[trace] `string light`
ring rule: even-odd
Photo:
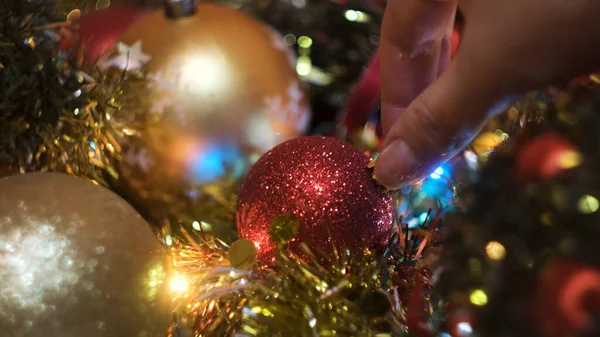
[[[176,275],[169,283],[169,287],[172,292],[177,293],[183,293],[187,291],[188,289],[188,283],[186,279],[178,275]]]
[[[487,303],[488,299],[486,294],[483,290],[479,289],[477,289],[471,293],[470,298],[471,303],[478,306],[485,306]]]
[[[580,212],[586,214],[590,214],[595,212],[599,209],[600,205],[599,201],[595,197],[588,195],[584,195],[578,202],[578,208]]]
[[[310,74],[312,69],[312,61],[310,57],[308,56],[300,56],[297,61],[297,63],[296,70],[298,75],[302,76],[306,76]]]
[[[284,36],[283,40],[286,45],[290,46],[294,45],[297,41],[297,37],[292,34],[288,34]]]
[[[310,37],[304,36],[300,36],[297,41],[299,46],[302,48],[309,48],[312,46],[313,42],[313,41]]]
[[[347,10],[344,14],[345,17],[348,21],[353,22],[358,22],[365,23],[370,21],[370,16],[367,14],[363,12],[355,10]]]
[[[444,173],[444,171],[442,167],[439,167],[431,174],[430,175],[431,178],[436,179],[440,179],[441,177]]]
[[[506,250],[504,246],[500,243],[496,241],[491,241],[493,242],[489,242],[486,246],[486,252],[489,258],[493,260],[503,260],[506,254]]]

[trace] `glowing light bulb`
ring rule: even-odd
[[[429,213],[425,212],[423,213],[419,216],[419,219],[422,224],[423,223],[425,222],[428,216],[428,214]]]
[[[479,289],[477,289],[471,293],[470,298],[471,303],[478,306],[484,306],[488,303],[488,298],[486,294],[483,290]]]
[[[506,255],[506,250],[504,246],[500,243],[496,241],[491,241],[493,242],[489,242],[486,246],[486,252],[489,258],[496,261],[504,259]]]
[[[172,292],[178,293],[182,293],[187,291],[188,287],[188,282],[182,277],[178,275],[177,275],[169,282],[169,287]]]
[[[460,322],[462,323],[458,323],[457,326],[458,330],[461,335],[461,336],[465,336],[470,335],[473,331],[473,329],[470,323],[466,322]]]
[[[309,56],[300,56],[297,61],[297,63],[296,70],[298,75],[302,76],[306,76],[310,74],[312,69],[312,62]]]
[[[442,167],[439,167],[431,174],[430,175],[431,178],[436,179],[440,179],[444,171]]]
[[[201,231],[201,227],[198,221],[194,221],[192,224],[192,228],[197,231]]]
[[[371,17],[367,14],[363,12],[354,10],[347,10],[344,15],[347,20],[353,22],[358,22],[362,23],[369,22]]]
[[[588,195],[586,195],[581,198],[580,199],[578,203],[578,207],[581,213],[588,214],[590,214],[596,212],[600,207],[600,202],[595,197]]]
[[[347,10],[345,13],[345,18],[349,21],[354,22],[358,20],[358,16],[359,16],[357,11],[353,10]]]
[[[312,46],[313,42],[311,38],[306,36],[300,36],[297,41],[299,46],[302,48],[309,48]]]

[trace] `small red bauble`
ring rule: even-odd
[[[551,179],[562,171],[570,169],[576,166],[580,163],[580,155],[576,150],[575,146],[559,134],[549,133],[537,137],[525,144],[518,152],[516,166],[518,176],[521,181],[525,181],[540,180],[545,181]]]
[[[273,259],[276,245],[270,239],[269,228],[273,220],[284,214],[296,216],[299,222],[298,235],[287,244],[291,250],[300,254],[299,243],[306,243],[315,254],[332,253],[333,244],[339,252],[345,249],[359,251],[366,248],[379,249],[386,245],[393,227],[393,206],[392,199],[385,189],[372,178],[372,173],[368,169],[369,158],[348,144],[333,138],[313,136],[294,139],[277,146],[261,157],[251,169],[244,182],[238,199],[237,226],[240,237],[246,238],[254,242],[257,247],[259,260],[267,262]]]
[[[600,312],[600,269],[575,261],[563,260],[552,263],[541,275],[538,288],[536,305],[534,309],[538,324],[548,337],[556,337],[585,333],[593,324],[594,319]]]

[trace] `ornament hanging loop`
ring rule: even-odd
[[[164,5],[166,17],[170,19],[175,19],[182,18],[194,15],[196,12],[196,6],[194,0],[165,0]]]

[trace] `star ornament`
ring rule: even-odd
[[[152,59],[151,55],[143,53],[142,48],[142,42],[138,40],[130,46],[122,42],[119,42],[117,47],[118,51],[118,55],[108,60],[103,66],[108,67],[114,66],[122,70],[137,70]]]

